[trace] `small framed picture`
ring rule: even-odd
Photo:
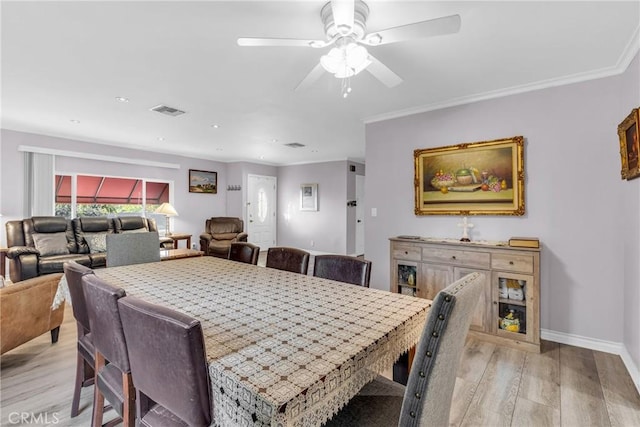
[[[621,165],[622,163],[621,178],[629,180],[640,176],[639,148],[640,130],[639,123],[640,117],[639,108],[635,108],[631,112],[618,126],[618,132],[620,145]]]
[[[300,211],[317,211],[318,209],[317,194],[318,184],[302,184],[300,191]]]
[[[217,194],[217,172],[206,171],[189,169],[189,193]]]

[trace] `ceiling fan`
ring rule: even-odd
[[[321,48],[334,46],[329,52],[321,57],[320,61],[298,85],[295,90],[305,89],[317,80],[326,70],[342,80],[342,93],[345,98],[351,90],[349,78],[365,69],[389,88],[394,87],[402,82],[402,78],[368,52],[365,46],[377,46],[415,39],[456,33],[460,30],[461,20],[458,14],[404,25],[366,34],[366,21],[369,14],[369,8],[363,0],[332,0],[324,5],[320,13],[327,40],[317,40],[282,38],[238,38],[237,42],[239,46],[259,47],[264,46],[283,46]]]

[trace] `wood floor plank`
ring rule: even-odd
[[[467,339],[463,353],[461,356],[457,377],[476,384],[479,383],[491,358],[496,347],[495,344],[483,341],[476,338],[471,337]]]
[[[477,388],[476,393],[464,419],[462,425],[475,425],[480,420],[486,419],[489,415],[493,415],[495,422],[501,423],[506,422],[511,422],[519,387],[526,353],[520,350],[501,347],[496,347],[492,357]]]
[[[545,427],[560,426],[560,409],[541,404],[521,397],[519,397],[516,401],[515,409],[513,415],[513,421],[511,425],[521,427]]]
[[[589,353],[576,351],[576,347],[560,345],[561,425],[566,427],[585,426],[604,427],[611,426],[593,354],[589,349]],[[578,355],[578,353],[584,353],[584,357]]]
[[[559,344],[546,341],[542,341],[541,353],[527,353],[522,374],[522,379],[519,390],[519,397],[560,410],[560,371],[559,348]]]
[[[456,381],[451,404],[449,426],[460,426],[462,423],[475,394],[478,383],[468,381],[461,378],[457,378]]]
[[[607,409],[612,426],[640,426],[640,396],[629,375],[624,364],[619,356],[601,352],[594,351],[594,356],[599,377]]]

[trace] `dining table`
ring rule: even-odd
[[[212,417],[214,426],[290,426],[294,427],[321,426],[353,398],[364,385],[389,368],[405,352],[417,344],[425,323],[431,301],[381,290],[367,288],[320,278],[212,257],[201,257],[97,269],[95,274],[112,285],[123,288],[127,294],[188,314],[201,322],[205,342],[212,395]],[[57,298],[64,298],[64,291]]]

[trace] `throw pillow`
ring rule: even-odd
[[[85,233],[84,238],[89,248],[91,254],[100,253],[106,252],[106,233]]]
[[[60,232],[56,233],[33,233],[33,237],[35,248],[39,251],[41,256],[48,256],[69,254],[69,251],[67,247],[67,240],[65,232]]]

